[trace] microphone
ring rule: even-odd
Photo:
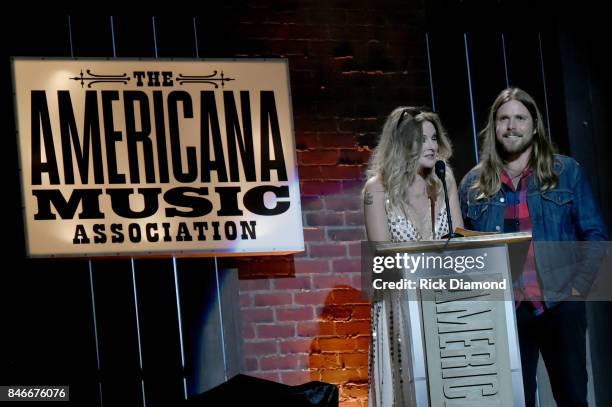
[[[444,161],[438,160],[435,164],[434,170],[437,176],[441,181],[443,186],[446,210],[449,227],[449,233],[441,238],[446,239],[450,239],[454,237],[462,237],[462,235],[453,232],[452,220],[450,208],[447,188],[445,176],[446,172],[446,166]]]

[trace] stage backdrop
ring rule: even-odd
[[[200,253],[253,253],[292,252],[304,250],[288,69],[286,60],[180,60],[153,60],[47,59],[17,58],[12,61],[27,248],[29,257],[130,255]]]

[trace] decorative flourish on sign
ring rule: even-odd
[[[82,69],[79,76],[68,78],[74,80],[80,81],[83,88],[86,81],[88,82],[87,87],[91,88],[93,84],[100,83],[112,83],[110,82],[127,84],[130,79],[126,73],[119,75],[101,75],[92,73],[89,69],[86,71],[88,76],[84,76]]]
[[[219,88],[217,82],[220,82],[222,87],[224,86],[224,82],[228,82],[236,79],[232,78],[224,77],[223,71],[221,71],[220,77],[216,78],[217,70],[215,70],[212,74],[208,75],[196,76],[190,76],[179,74],[176,79],[179,84],[182,85],[185,83],[204,83],[214,85],[215,88]]]

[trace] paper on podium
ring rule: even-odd
[[[455,233],[462,235],[464,237],[482,236],[487,235],[491,235],[500,234],[500,232],[484,232],[467,229],[459,227],[455,227]]]

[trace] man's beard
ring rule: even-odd
[[[532,145],[534,140],[533,138],[514,131],[504,133],[503,138],[510,137],[519,137],[516,141],[512,143],[504,143],[502,138],[502,141],[497,140],[497,144],[498,152],[503,158],[510,157],[514,157],[518,156],[528,149]]]

